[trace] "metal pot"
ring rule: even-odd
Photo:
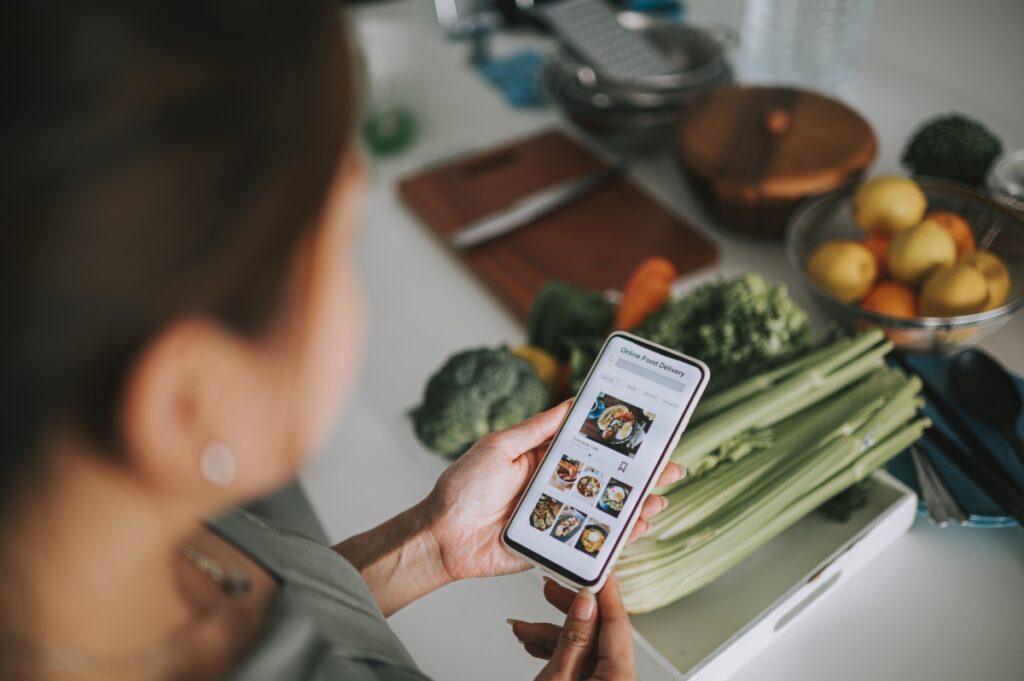
[[[544,80],[552,98],[575,123],[595,136],[624,151],[643,152],[663,147],[672,137],[673,130],[682,112],[693,100],[710,90],[732,82],[732,72],[725,54],[727,41],[706,30],[689,25],[661,21],[639,14],[626,12],[619,15],[620,22],[629,29],[644,31],[650,41],[662,51],[677,68],[672,72],[625,80],[602,74],[563,49],[550,58],[545,67]]]

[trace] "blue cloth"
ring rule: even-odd
[[[1013,526],[1018,523],[956,466],[937,449],[922,441],[922,446],[956,498],[969,516],[969,525],[979,527],[1002,527]],[[1018,485],[1024,487],[1024,468],[1017,459],[1009,444],[996,430],[963,411],[963,418],[979,438],[986,443]],[[915,356],[907,358],[909,363],[927,379],[954,407],[956,403],[949,378],[951,358],[936,356]],[[888,471],[917,491],[917,481],[910,452],[904,452],[888,463]],[[951,438],[968,449],[941,415],[927,403],[923,412]],[[1014,376],[1018,389],[1024,392],[1024,377]],[[1017,425],[1019,431],[1024,432],[1024,414]]]
[[[675,21],[683,21],[686,13],[686,5],[680,0],[628,0],[624,5],[624,9],[637,12],[647,13],[658,17]]]
[[[535,50],[525,50],[506,57],[493,59],[477,66],[482,76],[502,93],[506,101],[511,107],[524,109],[544,107],[547,100],[545,91],[541,83],[541,72],[544,62],[543,54]]]

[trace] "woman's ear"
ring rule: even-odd
[[[126,379],[121,410],[121,429],[124,445],[123,459],[130,472],[145,484],[173,497],[205,499],[214,505],[240,501],[281,484],[293,473],[284,456],[285,420],[277,363],[265,344],[233,334],[215,321],[203,318],[187,318],[167,327],[150,341],[137,358]]]

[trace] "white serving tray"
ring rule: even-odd
[[[883,471],[873,475],[876,484],[870,488],[867,506],[855,512],[845,524],[831,523],[819,513],[811,513],[708,586],[676,602],[648,614],[630,616],[635,630],[637,672],[640,681],[722,681],[743,666],[786,631],[786,627],[822,600],[911,526],[917,512],[917,498],[913,491]]]

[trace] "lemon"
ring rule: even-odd
[[[520,345],[511,350],[512,354],[516,355],[530,364],[540,379],[552,394],[557,391],[561,372],[559,363],[550,353],[539,347],[527,345]]]
[[[939,222],[928,219],[913,227],[895,233],[890,243],[886,258],[887,268],[894,278],[910,285],[918,284],[935,267],[954,265],[957,255],[955,240]]]
[[[976,251],[972,253],[964,253],[957,262],[972,266],[984,276],[987,282],[989,298],[985,309],[992,309],[1001,305],[1005,302],[1009,294],[1011,281],[1009,273],[1005,265],[999,257],[988,251]]]
[[[872,288],[877,272],[877,263],[870,250],[862,244],[854,241],[837,240],[822,243],[813,251],[808,260],[806,266],[808,276],[814,284],[835,297],[847,302],[857,302],[866,296]]]
[[[878,176],[866,182],[859,187],[852,200],[853,218],[857,225],[867,231],[895,232],[913,227],[922,221],[927,205],[927,199],[918,185],[911,179],[898,176]]]
[[[980,271],[968,264],[957,264],[952,266],[939,268],[926,278],[921,290],[919,307],[922,315],[930,317],[944,317],[971,314],[982,311],[986,306],[989,296],[987,281]]]

